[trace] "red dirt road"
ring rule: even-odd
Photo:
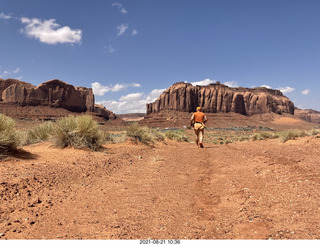
[[[51,147],[48,143],[24,147],[30,154],[22,154],[19,159],[11,159],[0,163],[0,227],[1,239],[239,239],[320,239],[320,137],[307,137],[282,144],[277,140],[235,143],[227,145],[206,145],[204,149],[197,149],[194,144],[170,142],[164,144],[160,143],[153,148],[141,145],[124,144],[106,145],[106,152],[102,153],[70,149],[58,149]]]

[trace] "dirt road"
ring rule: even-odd
[[[5,162],[0,162],[0,227],[1,239],[168,239],[320,239],[320,151],[320,139],[315,137],[308,137],[283,143],[276,140],[235,143],[227,145],[206,145],[204,149],[197,149],[194,144],[173,142],[159,143],[153,148],[142,145],[125,144],[107,145],[104,153],[70,149],[56,149],[47,143],[25,147],[30,154],[21,154],[20,159],[11,159]]]

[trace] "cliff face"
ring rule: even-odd
[[[163,110],[171,110],[187,112],[195,111],[196,107],[201,106],[206,113],[233,112],[245,115],[249,115],[272,112],[279,114],[284,113],[294,114],[294,104],[279,91],[260,87],[261,88],[231,88],[218,82],[217,83],[204,86],[194,86],[189,83],[180,82],[173,85],[161,94],[159,98],[154,102],[147,105],[147,115],[153,113],[159,112]]]
[[[314,123],[320,124],[320,112],[315,110],[309,109],[304,110],[296,108],[295,107],[294,115],[306,121]]]
[[[75,112],[84,112],[88,111],[93,112],[94,110],[94,95],[92,89],[85,88],[81,87],[75,87],[62,81],[58,80],[51,80],[41,84],[37,87],[27,83],[12,79],[8,79],[6,80],[0,79],[0,101],[3,103],[14,103],[23,106],[27,105],[34,106],[49,106],[57,108],[64,108],[70,111]]]

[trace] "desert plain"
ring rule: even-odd
[[[63,149],[55,147],[50,141],[19,147],[19,151],[0,161],[0,239],[195,239],[319,239],[320,211],[320,174],[320,134],[315,134],[291,139],[284,142],[277,138],[273,139],[253,140],[252,135],[259,132],[262,126],[250,131],[245,131],[238,128],[232,130],[206,129],[205,136],[205,149],[197,148],[194,142],[194,134],[192,129],[184,128],[184,133],[189,140],[181,142],[168,139],[148,145],[128,139],[121,142],[111,142],[103,145],[103,150],[97,151],[68,147]],[[272,127],[279,131],[290,128],[311,129],[316,125],[292,117],[276,116],[270,121],[262,120],[264,128]],[[125,122],[119,127],[110,123],[102,126],[109,129],[111,135],[120,135],[125,129]],[[216,125],[220,127],[228,125],[222,121],[225,116],[216,115]],[[16,120],[19,128],[29,127],[33,123]],[[233,123],[241,125],[242,118],[233,118]],[[244,140],[237,141],[233,139],[242,135]],[[213,124],[214,116],[209,118]]]

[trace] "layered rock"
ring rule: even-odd
[[[13,103],[24,106],[26,105],[35,106],[48,106],[58,108],[63,108],[73,112],[87,112],[85,111],[94,112],[94,96],[93,92],[91,88],[75,87],[62,81],[58,80],[51,80],[41,84],[37,87],[30,84],[13,79],[8,79],[6,80],[0,79],[0,101],[4,103]]]
[[[287,113],[294,114],[294,104],[278,90],[274,90],[262,87],[256,88],[232,88],[222,84],[219,82],[205,86],[193,86],[191,83],[180,82],[173,85],[161,94],[159,98],[154,102],[147,105],[147,114],[156,113],[165,110],[172,110],[186,112],[194,112],[196,107],[201,106],[206,113],[233,112],[248,115],[273,112],[278,114]]]
[[[320,112],[315,110],[309,109],[301,110],[303,109],[295,108],[294,115],[306,121],[314,123],[320,124]]]
[[[95,104],[94,108],[94,112],[98,114],[100,116],[107,120],[112,119],[116,119],[116,115],[112,112],[108,110],[102,105]]]

